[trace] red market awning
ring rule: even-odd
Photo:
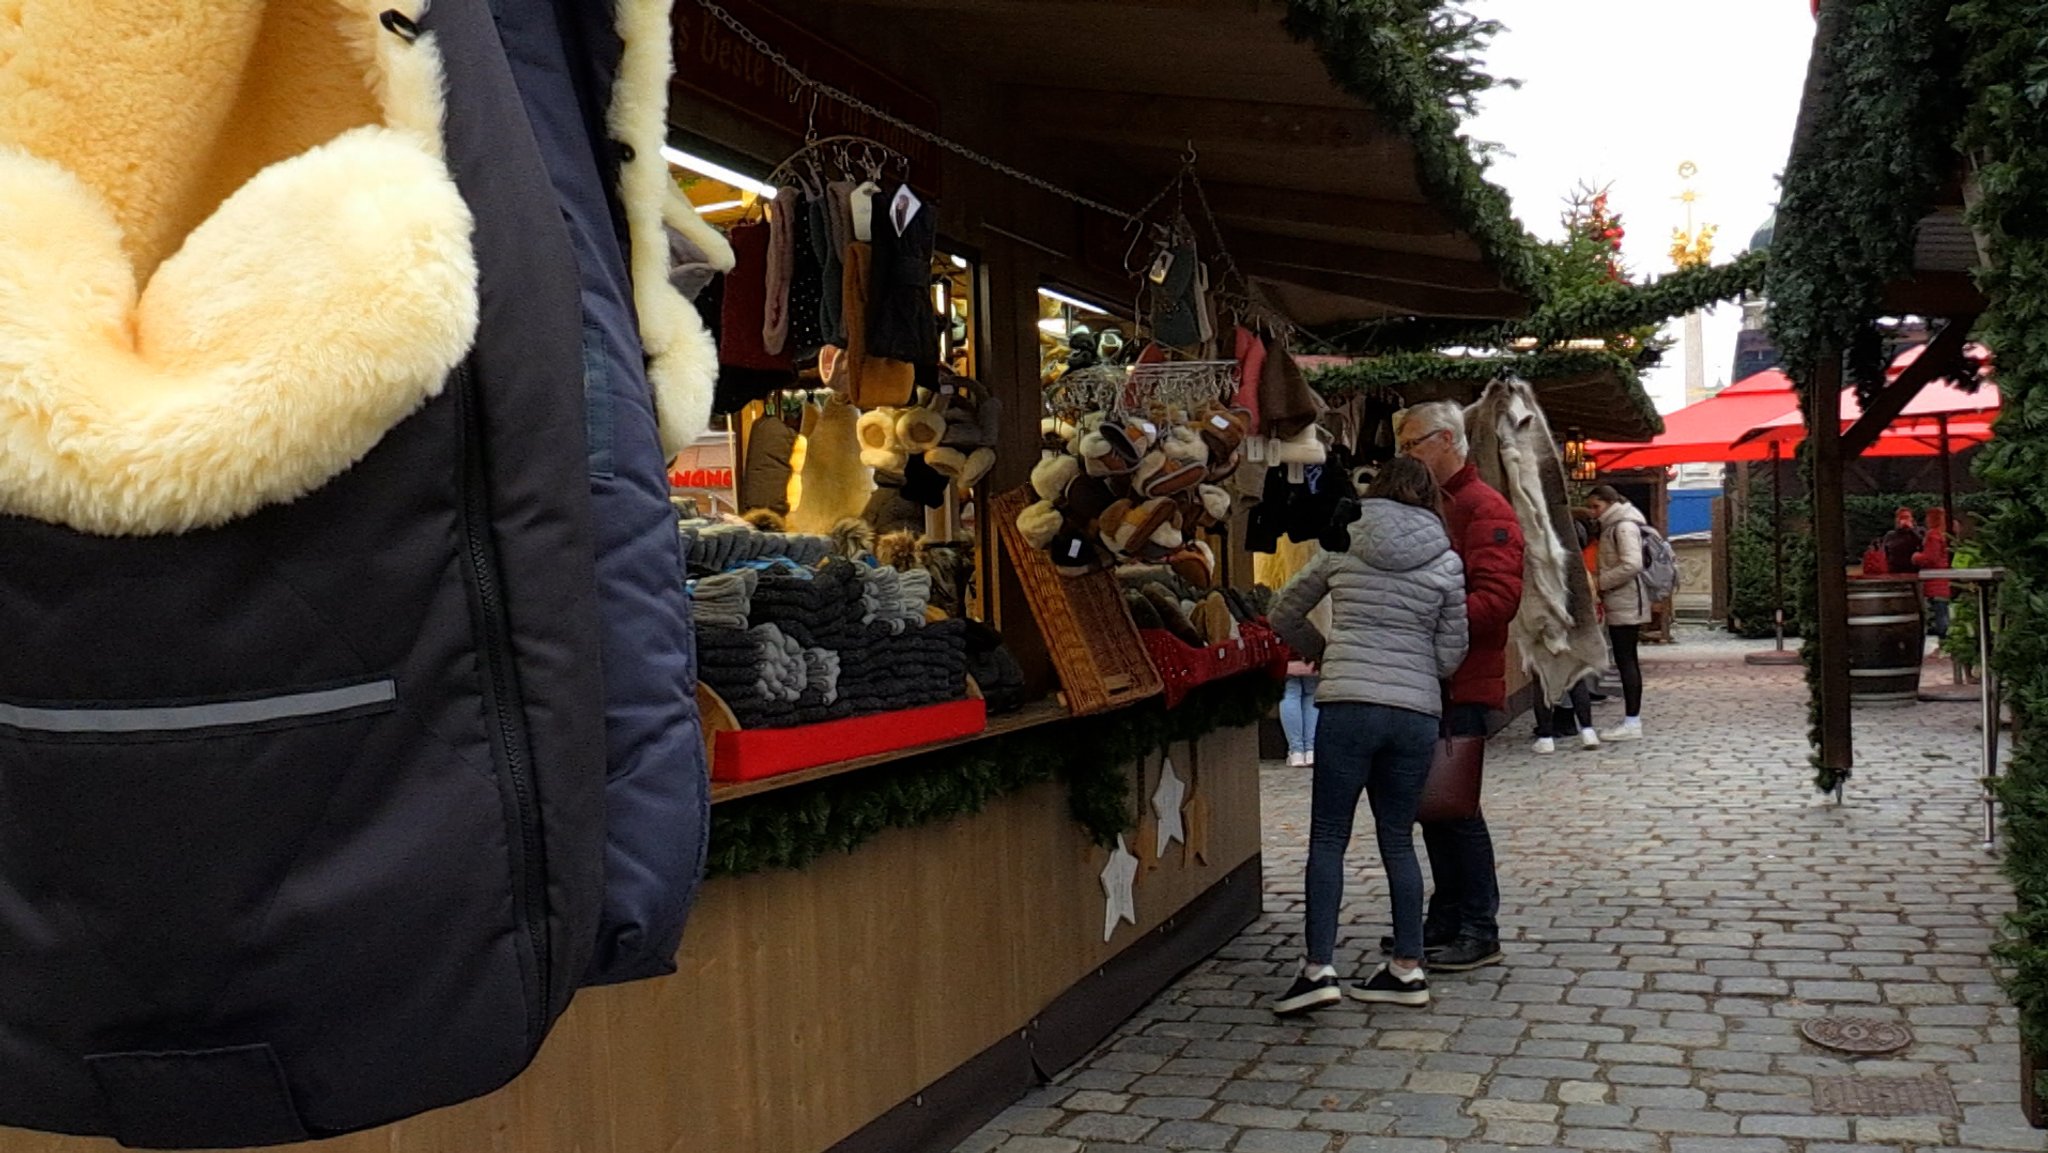
[[[2002,397],[1987,368],[1982,371],[1986,379],[1975,392],[1966,392],[1949,379],[1928,382],[1863,456],[1901,456],[1938,455],[1941,451],[1943,424],[1947,425],[1949,447],[1954,450],[1991,439],[1991,425],[2002,405]],[[1776,442],[1787,455],[1805,438],[1803,416],[1796,410],[1762,423],[1741,435],[1734,447],[1742,449]],[[1847,431],[1863,414],[1854,390],[1845,388],[1842,399],[1842,428]],[[1902,351],[1887,371],[1894,380],[1920,355],[1923,345]],[[1980,345],[1971,345],[1965,355],[1986,365],[1990,354]]]
[[[1604,471],[1659,467],[1679,464],[1769,460],[1768,444],[1733,444],[1746,433],[1790,413],[1795,423],[1798,418],[1798,398],[1790,378],[1774,368],[1736,382],[1707,400],[1664,415],[1665,433],[1648,443],[1591,442],[1587,451]]]

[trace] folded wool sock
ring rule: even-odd
[[[691,583],[690,590],[693,612],[697,621],[716,627],[743,629],[747,627],[752,594],[759,576],[750,570],[707,577]]]
[[[914,627],[923,624],[925,611],[930,601],[932,589],[931,573],[926,569],[901,570],[898,583],[902,618]]]
[[[823,703],[829,705],[838,700],[838,683],[840,672],[839,654],[823,648],[811,647],[804,650],[806,665],[808,690],[819,694]]]

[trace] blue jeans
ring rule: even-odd
[[[1423,825],[1423,834],[1435,883],[1428,914],[1428,939],[1443,942],[1461,936],[1492,943],[1500,938],[1497,920],[1500,902],[1493,844],[1483,813],[1468,819]],[[1448,720],[1449,733],[1460,736],[1487,736],[1487,711],[1483,705],[1452,705]]]
[[[1344,882],[1344,856],[1351,838],[1360,793],[1367,793],[1373,813],[1380,852],[1391,890],[1397,958],[1420,958],[1423,954],[1423,880],[1413,841],[1415,819],[1439,730],[1438,719],[1423,713],[1381,705],[1345,702],[1323,705],[1316,741],[1306,892],[1307,959],[1312,966],[1332,963]]]
[[[1280,718],[1290,753],[1307,754],[1315,747],[1318,719],[1316,699],[1319,677],[1287,677],[1280,709]]]

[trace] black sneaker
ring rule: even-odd
[[[1430,995],[1423,970],[1417,969],[1405,980],[1395,975],[1389,966],[1382,964],[1365,983],[1352,985],[1348,991],[1353,998],[1369,1003],[1420,1007],[1429,1005]]]
[[[1428,950],[1426,957],[1428,967],[1443,972],[1466,972],[1502,962],[1504,955],[1497,941],[1461,937],[1449,944]]]
[[[1271,1007],[1276,1016],[1290,1016],[1308,1012],[1342,1002],[1343,995],[1334,966],[1323,966],[1316,970],[1301,972],[1289,988]]]

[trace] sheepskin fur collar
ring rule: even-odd
[[[391,428],[435,395],[474,342],[479,317],[471,216],[443,159],[444,75],[433,35],[417,35],[423,0],[0,0],[0,511],[106,535],[156,535],[213,527],[310,492],[362,459]],[[609,126],[634,156],[620,174],[637,311],[664,438],[673,450],[708,425],[717,352],[694,308],[668,282],[666,226],[683,233],[719,267],[730,268],[732,251],[679,196],[662,157],[671,71],[670,0],[620,0],[613,13],[624,44]]]
[[[108,536],[173,533],[219,524],[309,492],[358,460],[393,426],[435,393],[474,340],[478,313],[470,214],[442,158],[443,71],[432,36],[404,35],[379,20],[393,0],[297,0],[267,4],[210,0],[13,0],[0,23],[0,510]]]

